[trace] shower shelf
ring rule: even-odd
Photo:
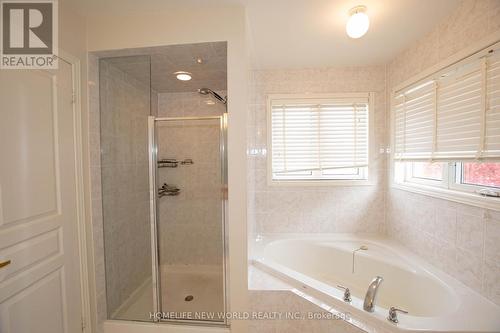
[[[185,159],[181,161],[179,161],[175,159],[162,159],[157,161],[158,164],[158,168],[166,168],[164,167],[173,168],[177,168],[179,164],[184,165],[190,165],[194,164],[193,160],[191,159]]]
[[[178,161],[174,159],[162,159],[157,161],[159,169],[160,168],[168,167],[170,168],[174,168],[178,167]]]

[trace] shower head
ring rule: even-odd
[[[227,97],[224,98],[212,90],[208,88],[202,88],[198,89],[198,92],[203,95],[210,95],[214,97],[215,99],[224,104],[228,103],[227,102]]]

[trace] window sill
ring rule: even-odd
[[[375,185],[375,182],[368,180],[268,180],[268,186],[371,186]]]
[[[474,206],[491,210],[500,211],[500,198],[485,197],[478,194],[458,191],[445,188],[434,187],[406,182],[400,183],[393,182],[391,187],[398,189],[420,194],[426,195],[437,198]]]

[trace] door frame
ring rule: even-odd
[[[82,310],[81,317],[82,333],[92,333],[91,316],[91,304],[88,263],[87,228],[85,223],[87,215],[85,205],[84,159],[82,105],[81,100],[82,93],[81,90],[81,60],[77,57],[59,48],[58,53],[58,58],[71,66],[72,76],[72,109],[74,117],[73,122],[74,148],[75,154],[74,159],[75,163],[76,205],[77,227],[79,263],[81,306]]]

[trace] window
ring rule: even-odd
[[[442,163],[418,162],[410,164],[411,168],[412,168],[411,173],[412,178],[416,179],[436,181],[442,181],[444,174],[443,168],[444,164]]]
[[[470,59],[445,69],[394,94],[394,158],[400,160],[484,160],[500,158],[500,53],[497,46],[481,52]]]
[[[399,182],[432,186],[467,192],[476,193],[482,190],[487,190],[493,193],[500,192],[500,163],[490,162],[449,162],[445,163],[441,162],[396,162],[396,171],[399,171]]]
[[[368,178],[369,147],[370,99],[369,94],[346,94],[342,95],[271,95],[268,99],[268,154],[269,182],[274,183],[289,183],[294,184],[301,182],[316,183],[343,183],[347,182],[358,183],[366,182]]]
[[[395,92],[393,96],[393,153],[395,182],[410,187],[422,189],[426,188],[437,193],[446,193],[447,198],[469,196],[467,203],[476,203],[482,200],[490,202],[487,207],[500,208],[500,198],[488,198],[500,194],[500,42],[465,59]],[[479,194],[488,195],[487,199],[483,199]]]
[[[457,179],[459,179],[461,184],[490,187],[500,188],[500,163],[461,163],[459,169],[459,173]]]

